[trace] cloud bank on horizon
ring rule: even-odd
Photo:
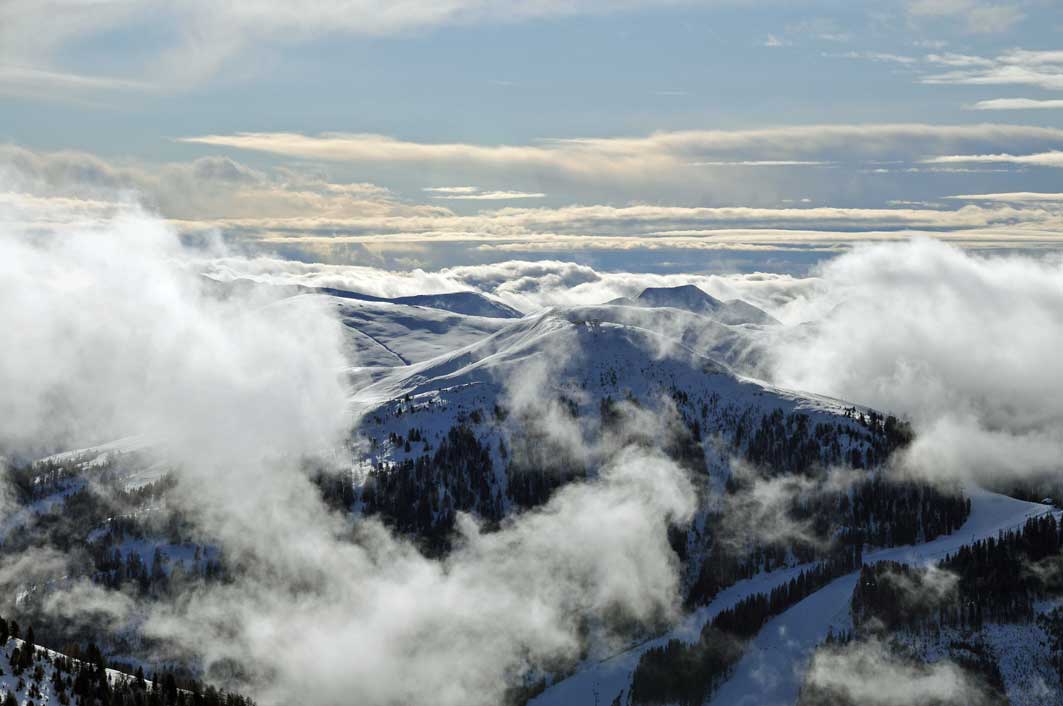
[[[299,259],[434,268],[507,259],[574,257],[622,270],[625,262],[674,269],[679,261],[714,270],[740,260],[794,268],[856,243],[931,235],[969,248],[1056,249],[1060,243],[1059,174],[1063,144],[1063,52],[1057,45],[1063,10],[1033,0],[893,0],[870,7],[821,1],[750,3],[734,0],[647,0],[514,3],[505,0],[389,3],[358,1],[222,5],[201,2],[17,0],[0,7],[0,91],[10,107],[0,131],[0,172],[22,229],[31,230],[52,201],[79,223],[114,213],[114,201],[135,201],[172,222],[189,241],[221,237],[234,247]]]

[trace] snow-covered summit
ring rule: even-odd
[[[717,299],[695,285],[681,285],[673,287],[662,287],[646,288],[632,303],[638,306],[657,308],[676,308],[709,317],[726,324],[751,324],[766,325],[779,323],[774,318],[762,310],[747,302],[737,299],[725,301]],[[616,303],[625,303],[630,300],[618,301]]]

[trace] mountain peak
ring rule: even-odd
[[[743,300],[735,299],[724,302],[712,296],[693,284],[670,287],[645,288],[636,300],[638,305],[649,307],[667,307],[680,309],[712,318],[726,324],[777,324],[777,320],[759,308]]]
[[[692,284],[669,287],[653,287],[644,289],[638,298],[639,303],[646,306],[659,307],[670,307],[683,309],[697,313],[709,313],[717,311],[724,303]]]

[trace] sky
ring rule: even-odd
[[[88,222],[131,202],[163,217],[190,243],[222,241],[237,251],[303,260],[409,269],[544,258],[576,261],[609,271],[800,271],[857,243],[929,234],[977,251],[1057,251],[1063,210],[1063,7],[1050,0],[885,0],[881,2],[684,0],[442,0],[308,0],[300,3],[125,0],[5,0],[0,7],[0,198],[13,227],[31,231],[57,212]]]

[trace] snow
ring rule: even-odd
[[[347,330],[346,345],[353,364],[364,366],[401,366],[427,360],[466,346],[494,333],[512,322],[513,318],[490,318],[482,316],[471,316],[435,308],[390,302],[364,301],[332,296],[332,302]]]
[[[66,483],[63,488],[53,493],[29,503],[21,505],[18,509],[4,517],[0,518],[0,544],[6,538],[9,533],[18,527],[32,523],[37,516],[51,512],[57,506],[65,502],[66,498],[75,493],[86,485],[83,479],[73,479]]]
[[[401,297],[393,299],[393,303],[435,308],[469,316],[497,318],[521,318],[523,313],[503,303],[478,292],[466,291],[447,293]]]
[[[9,659],[14,648],[23,649],[27,643],[23,640],[10,637],[5,645],[0,645],[0,700],[6,697],[7,692],[14,692],[18,702],[21,706],[31,701],[34,706],[62,706],[52,684],[54,666],[51,662],[62,654],[35,644],[35,649],[38,654],[34,663],[42,667],[44,677],[38,686],[40,697],[31,700],[29,696],[32,681],[33,668],[26,669],[21,676],[15,676]],[[134,679],[131,675],[109,668],[105,669],[109,682],[113,684]],[[20,677],[24,683],[24,687],[20,692],[17,688]],[[68,692],[69,704],[77,701]],[[152,687],[152,681],[144,680],[148,688]],[[69,672],[63,676],[70,676]]]
[[[633,303],[643,306],[658,308],[672,308],[681,309],[712,318],[726,324],[750,324],[767,325],[779,323],[776,319],[757,307],[742,300],[737,299],[726,301],[718,300],[694,285],[684,285],[667,288],[646,288]],[[618,303],[625,303],[631,300],[614,300]]]
[[[996,658],[1004,683],[1006,694],[1011,706],[1041,706],[1047,703],[1063,703],[1063,689],[1060,684],[1059,676],[1051,664],[1046,644],[1047,636],[1036,623],[1018,624],[991,624],[984,625],[981,633]]]
[[[722,706],[760,706],[791,705],[795,702],[805,665],[812,652],[832,627],[836,631],[848,626],[850,597],[858,576],[855,571],[834,581],[768,622],[748,647],[730,679],[715,693],[710,703]],[[607,659],[586,664],[574,675],[558,683],[530,702],[531,706],[567,706],[580,703],[593,703],[595,689],[599,691],[602,702],[608,703],[621,691],[629,688],[632,675],[641,655],[650,648],[660,646],[673,638],[691,642],[697,639],[702,626],[716,615],[749,595],[765,592],[788,581],[809,565],[762,574],[736,584],[718,594],[712,602],[689,616],[672,632]],[[884,549],[864,554],[865,564],[888,560],[919,564],[936,561],[966,544],[1021,525],[1028,519],[1052,511],[1043,505],[1026,502],[977,488],[970,488],[972,507],[968,520],[957,532],[920,545]]]

